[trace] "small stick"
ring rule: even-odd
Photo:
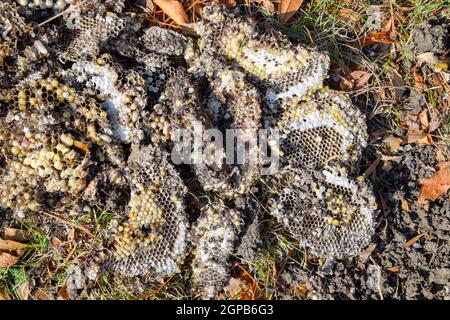
[[[41,27],[46,24],[69,12],[83,5],[90,0],[84,0],[79,3],[75,5],[70,5],[68,8],[54,16],[48,19],[43,22],[42,22],[37,26]]]
[[[82,226],[67,220],[57,215],[56,215],[43,211],[44,214],[63,223],[71,226],[82,231],[92,238],[95,239],[96,237],[86,228]]]

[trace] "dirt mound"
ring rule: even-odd
[[[306,298],[338,299],[450,299],[449,284],[450,270],[449,262],[450,198],[445,196],[428,205],[420,205],[416,204],[420,188],[420,181],[434,175],[438,148],[434,146],[415,146],[403,155],[402,160],[395,164],[380,177],[384,184],[381,194],[389,209],[377,218],[377,236],[370,248],[358,258],[354,258],[339,262],[326,262],[320,267],[309,272],[294,265],[287,266],[282,277],[288,287],[307,285],[309,292]],[[446,148],[442,154],[450,154]]]
[[[421,26],[415,30],[413,34],[414,38],[414,41],[412,45],[413,50],[419,53],[430,52],[434,52],[439,54],[443,54],[449,46],[448,27],[444,22],[439,19],[435,18],[431,18]]]

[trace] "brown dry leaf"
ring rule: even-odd
[[[403,212],[408,213],[410,209],[409,206],[408,202],[406,200],[402,200],[401,203],[401,207]]]
[[[376,244],[372,243],[367,247],[367,249],[361,252],[359,256],[359,260],[364,263],[366,262],[376,247]]]
[[[353,23],[359,22],[362,18],[361,14],[353,10],[346,8],[340,8],[338,12],[338,17],[342,20],[347,22],[348,21],[355,22]]]
[[[427,200],[435,201],[438,198],[446,194],[450,187],[450,161],[444,162],[437,165],[438,170],[436,174],[430,178],[427,179],[422,182],[422,185],[417,202],[418,203],[423,203]]]
[[[59,292],[60,297],[64,300],[70,300],[67,290],[67,285],[65,284],[61,289]]]
[[[273,2],[269,0],[260,0],[259,2],[262,6],[262,7],[266,9],[269,14],[273,15],[276,11],[275,7]]]
[[[309,288],[307,283],[306,282],[302,282],[297,288],[298,294],[301,298],[306,298],[309,291]]]
[[[24,249],[33,247],[30,245],[26,244],[11,240],[4,240],[0,239],[0,250],[7,250],[7,251]]]
[[[19,299],[24,300],[28,300],[29,294],[30,293],[29,284],[28,280],[24,282],[17,287],[16,288],[16,292],[18,296]]]
[[[439,126],[436,126],[436,119],[432,119],[431,123],[434,123],[431,127],[428,115],[428,110],[424,109],[418,116],[412,115],[409,116],[407,122],[408,129],[407,138],[408,143],[429,144],[433,144],[433,139],[430,133],[435,130]]]
[[[388,268],[387,267],[387,271],[394,273],[396,273],[400,272],[400,268],[396,266]]]
[[[411,246],[415,243],[422,237],[426,234],[426,232],[422,232],[424,233],[421,233],[407,241],[404,245],[404,248],[407,248]]]
[[[10,228],[6,227],[3,230],[3,238],[6,240],[12,240],[16,241],[21,242],[27,241],[27,239],[25,238],[22,230],[14,228]]]
[[[402,141],[403,143],[403,139],[392,135],[386,137],[383,141],[386,146],[389,150],[393,152],[397,151],[401,146]]]
[[[401,99],[405,91],[405,83],[402,77],[398,72],[397,70],[393,69],[391,70],[392,80],[392,85],[394,88],[394,99],[398,101]]]
[[[36,299],[41,300],[53,300],[52,298],[47,292],[40,288],[37,288],[32,294]]]
[[[175,22],[179,25],[189,22],[189,19],[187,14],[184,9],[182,4],[178,1],[174,0],[153,0],[154,4],[155,4],[166,14]]]
[[[427,128],[429,126],[428,113],[426,109],[419,113],[418,118],[419,121],[422,128]]]
[[[225,6],[229,9],[231,9],[235,7],[236,5],[236,1],[234,0],[219,0],[220,3],[225,4]]]
[[[420,91],[424,91],[426,88],[425,81],[422,75],[417,72],[415,68],[414,69],[413,74],[414,76],[415,88],[419,90]]]
[[[384,44],[386,45],[391,44],[395,42],[394,40],[390,38],[390,36],[389,32],[381,31],[383,32],[375,32],[370,34],[366,36],[355,45],[360,49],[361,49],[369,45],[378,43],[379,44]]]
[[[280,22],[284,24],[292,18],[298,10],[302,4],[304,0],[281,0],[280,6],[279,9],[279,18]]]
[[[8,268],[13,265],[17,263],[19,259],[19,257],[17,257],[8,253],[2,252],[0,252],[0,268]]]
[[[0,292],[0,301],[11,300],[11,298],[7,295],[1,291]]]
[[[363,175],[364,178],[366,178],[376,172],[376,170],[381,160],[380,158],[377,158],[366,170]]]
[[[428,144],[433,144],[433,140],[431,135],[428,133],[422,130],[409,130],[407,135],[407,139],[408,143]]]
[[[51,240],[52,245],[54,248],[58,248],[63,243],[59,238],[55,237],[54,236]]]
[[[357,71],[353,71],[346,75],[344,77],[339,84],[341,89],[346,91],[353,90],[358,90],[364,87],[372,76],[372,74],[366,72],[361,70],[355,70]]]
[[[436,153],[436,160],[439,162],[445,162],[447,159],[447,157],[441,149],[442,148],[438,147]]]
[[[70,228],[67,233],[67,240],[71,242],[75,239],[75,230],[74,228]]]
[[[384,28],[385,33],[386,32],[389,32],[389,35],[390,39],[395,40],[397,39],[397,31],[395,25],[395,17],[392,15],[387,22]]]
[[[230,297],[234,297],[238,295],[242,289],[242,284],[240,279],[236,278],[231,278],[229,281],[228,285],[223,289],[226,294]]]

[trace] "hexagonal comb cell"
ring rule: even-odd
[[[374,232],[373,222],[376,206],[374,197],[366,184],[357,180],[349,179],[344,169],[335,167],[326,169],[320,172],[309,173],[300,169],[289,171],[286,175],[285,187],[281,190],[280,197],[271,199],[272,210],[271,214],[275,216],[282,225],[286,227],[299,242],[300,246],[306,246],[312,254],[321,257],[335,259],[359,254],[369,243]]]

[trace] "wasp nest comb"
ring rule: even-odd
[[[184,197],[187,191],[181,179],[168,160],[166,154],[157,148],[149,146],[142,148],[133,146],[127,165],[126,172],[131,189],[130,199],[127,208],[127,217],[123,222],[115,221],[113,231],[114,236],[115,258],[112,262],[112,269],[127,275],[133,276],[152,272],[156,278],[170,275],[178,270],[178,266],[182,261],[186,252],[188,229],[188,224],[184,206]]]
[[[312,254],[321,257],[333,259],[356,255],[369,243],[374,231],[373,224],[374,212],[376,208],[375,200],[368,186],[363,181],[348,179],[345,170],[334,167],[311,173],[298,169],[287,173],[286,177],[288,186],[281,190],[281,194],[278,200],[271,199],[273,208],[272,213],[299,241],[301,246],[305,246],[309,248]]]
[[[246,146],[256,142],[258,130],[265,128],[280,133],[280,147],[270,145],[284,166],[277,197],[272,200],[272,214],[315,255],[334,258],[357,254],[368,242],[372,234],[373,199],[367,185],[352,176],[367,139],[364,118],[345,94],[333,91],[322,85],[330,63],[327,55],[291,42],[286,36],[247,17],[228,12],[223,5],[207,5],[204,9],[204,20],[193,25],[199,37],[197,42],[176,32],[155,27],[145,28],[145,16],[139,7],[125,6],[125,1],[103,1],[71,2],[59,0],[9,0],[0,2],[0,208],[9,208],[22,218],[28,212],[81,210],[87,206],[115,211],[111,229],[112,256],[108,264],[112,270],[132,276],[150,273],[157,279],[178,271],[189,249],[189,238],[194,244],[193,283],[203,297],[213,298],[226,282],[229,272],[230,257],[234,254],[251,259],[252,243],[246,242],[237,250],[242,234],[251,239],[260,229],[261,213],[249,213],[265,206],[264,197],[255,196],[252,190],[262,180],[260,155],[256,153],[255,162],[229,163],[223,149],[211,141],[225,143],[223,135],[229,129],[237,129],[245,149],[233,146],[229,153],[247,152]],[[184,202],[187,190],[180,174],[198,187],[192,193],[208,194],[214,200],[202,209],[200,217],[190,230]],[[41,22],[70,5],[74,7],[55,19]],[[189,135],[187,144],[179,143],[177,136],[181,131]],[[176,167],[171,161],[182,155],[183,166]],[[234,201],[241,204],[232,209],[224,206]],[[247,199],[250,195],[256,198],[257,206]],[[205,134],[198,134],[199,125]],[[192,152],[197,146],[200,153]]]
[[[95,100],[78,94],[76,90],[59,82],[57,78],[44,78],[37,74],[32,78],[23,80],[12,90],[4,93],[2,98],[8,105],[5,116],[0,118],[0,157],[2,165],[0,169],[0,204],[16,211],[19,216],[23,217],[26,211],[36,211],[47,208],[58,209],[72,204],[83,191],[91,177],[92,168],[109,165],[119,165],[123,163],[121,150],[112,140],[106,113]]]
[[[194,250],[194,260],[192,265],[193,271],[193,285],[199,289],[201,295],[205,298],[213,298],[226,284],[229,278],[230,261],[229,260],[235,249],[236,242],[242,227],[242,221],[239,212],[228,208],[220,202],[217,202],[207,205],[203,208],[200,216],[193,230],[193,239],[196,246]]]

